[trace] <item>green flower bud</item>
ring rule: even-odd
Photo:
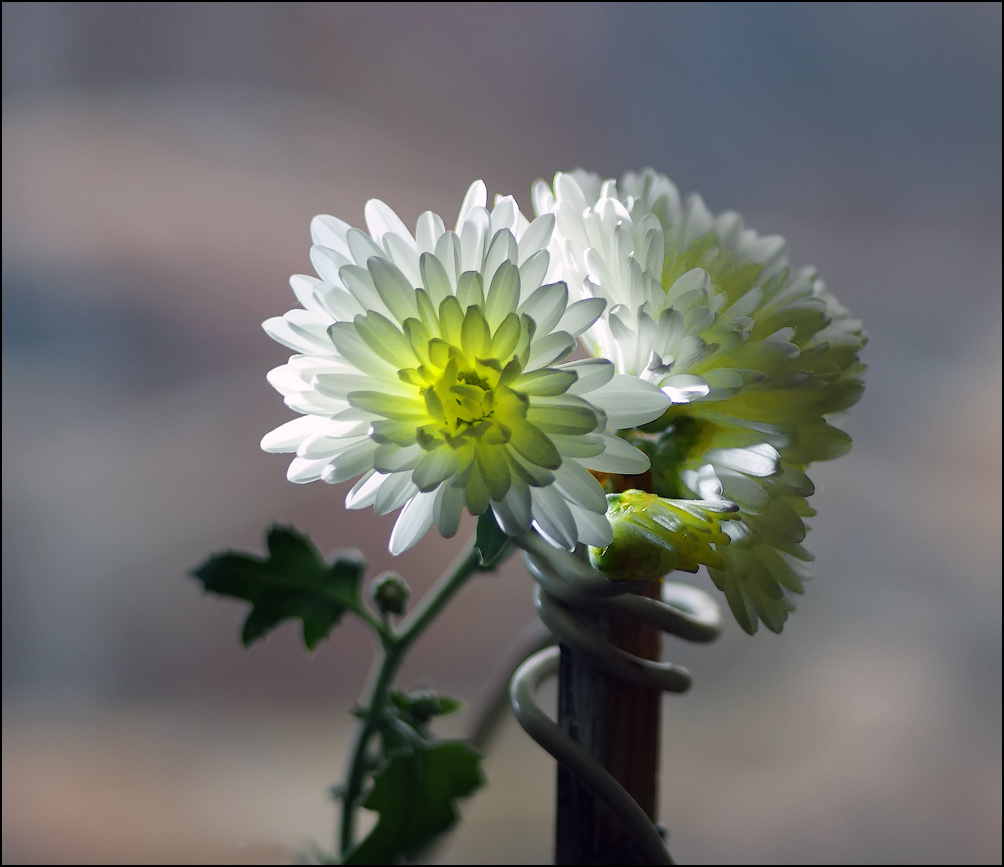
[[[404,614],[411,591],[404,579],[395,572],[388,571],[380,574],[373,580],[369,590],[372,599],[376,607],[381,614],[399,616]]]
[[[721,568],[723,561],[719,547],[729,544],[730,538],[721,527],[723,521],[734,520],[739,507],[727,500],[683,500],[662,498],[657,495],[637,490],[607,495],[608,508],[607,515],[613,529],[613,541],[604,548],[590,547],[589,554],[591,565],[614,580],[657,580],[675,569],[695,573],[701,564]]]
[[[424,722],[442,712],[440,698],[434,691],[425,689],[412,691],[408,696],[411,703],[410,711],[419,722]]]
[[[405,693],[395,689],[390,694],[391,701],[402,714],[403,718],[411,724],[421,727],[434,717],[453,713],[461,706],[460,702],[454,699],[439,695],[431,689],[421,688]]]

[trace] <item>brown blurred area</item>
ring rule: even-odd
[[[427,208],[452,219],[468,184],[477,177],[528,206],[531,181],[577,165],[611,175],[650,164],[718,209],[737,208],[758,231],[786,235],[795,265],[813,264],[869,330],[867,393],[848,423],[856,444],[848,458],[816,468],[818,515],[809,539],[818,572],[784,634],[748,637],[732,624],[715,646],[669,648],[697,677],[691,694],[665,699],[662,814],[680,863],[1001,862],[1001,4],[595,4],[3,3],[3,862],[285,862],[330,840],[335,813],[325,788],[340,779],[350,718],[373,649],[362,630],[348,623],[309,657],[289,624],[246,653],[238,645],[242,606],[202,594],[187,572],[213,550],[262,548],[264,529],[275,520],[307,530],[324,549],[360,547],[375,573],[393,566],[422,590],[461,549],[432,535],[399,559],[385,551],[391,519],[343,509],[345,486],[287,484],[284,457],[260,453],[260,436],[291,416],[264,376],[288,354],[261,332],[260,321],[294,306],[288,275],[308,271],[309,219],[327,212],[360,226],[366,199],[383,198],[410,224]],[[442,863],[538,863],[550,859],[553,765],[509,720],[486,763],[490,786],[464,806],[465,824],[437,854]],[[475,579],[416,649],[401,680],[473,700],[494,662],[532,615],[530,578],[515,560],[498,573]]]

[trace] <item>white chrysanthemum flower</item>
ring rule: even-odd
[[[269,380],[301,416],[264,436],[261,447],[269,452],[296,452],[287,476],[293,482],[341,482],[362,475],[345,500],[349,508],[373,507],[381,515],[403,507],[389,541],[393,554],[409,549],[435,524],[445,537],[455,534],[464,508],[478,516],[490,509],[505,532],[515,535],[534,526],[553,543],[571,549],[579,542],[605,545],[611,538],[604,491],[589,471],[638,472],[648,467],[648,457],[613,433],[657,418],[669,403],[656,386],[618,374],[607,360],[564,361],[574,349],[576,337],[596,321],[606,303],[599,299],[569,300],[565,283],[542,284],[549,265],[548,243],[555,219],[547,214],[528,224],[511,197],[499,198],[489,213],[482,181],[470,186],[453,232],[431,211],[420,216],[414,236],[387,205],[372,199],[364,208],[368,234],[330,216],[314,218],[311,260],[321,279],[296,275],[290,282],[302,308],[264,322],[266,333],[298,353],[269,374]]]
[[[806,529],[802,519],[814,513],[804,500],[814,490],[804,471],[810,462],[837,457],[849,448],[849,438],[826,419],[853,404],[861,394],[863,367],[856,357],[865,340],[861,327],[832,297],[811,269],[789,272],[783,238],[757,236],[733,211],[713,216],[698,195],[683,201],[669,179],[650,170],[615,181],[582,172],[556,175],[553,190],[539,180],[533,190],[536,211],[556,216],[551,277],[566,280],[575,297],[607,300],[605,314],[580,338],[593,354],[612,359],[618,370],[659,386],[673,402],[666,415],[635,438],[653,457],[653,490],[665,497],[726,498],[739,504],[741,520],[722,525],[733,541],[722,549],[723,565],[708,565],[712,577],[725,594],[741,626],[753,633],[759,619],[778,632],[792,608],[788,594],[800,592],[811,556],[801,545]]]

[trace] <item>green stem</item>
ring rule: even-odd
[[[377,729],[381,712],[387,703],[391,685],[408,649],[448,603],[472,574],[480,568],[480,555],[476,548],[470,548],[435,584],[405,619],[396,633],[389,635],[381,630],[381,654],[375,663],[365,701],[365,717],[358,729],[352,750],[343,798],[340,834],[340,851],[343,858],[355,843],[355,816],[367,771],[366,762],[367,748]]]

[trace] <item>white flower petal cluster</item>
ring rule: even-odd
[[[814,490],[804,471],[811,462],[835,458],[849,449],[849,437],[831,424],[830,416],[851,406],[861,396],[863,367],[856,356],[866,340],[860,327],[827,291],[812,269],[790,272],[782,237],[757,235],[734,211],[713,215],[698,195],[683,200],[668,178],[649,170],[614,181],[580,171],[556,176],[552,188],[539,180],[532,190],[537,213],[555,215],[550,278],[565,280],[576,299],[605,299],[605,312],[580,338],[594,355],[611,359],[619,372],[659,386],[673,403],[664,416],[635,438],[652,456],[654,492],[666,497],[727,498],[740,506],[740,520],[722,524],[732,543],[722,548],[723,565],[708,568],[743,628],[752,633],[760,622],[779,632],[793,607],[789,595],[801,592],[811,554],[801,545],[806,529],[803,519],[814,513],[805,500]]]
[[[578,542],[604,545],[611,539],[604,490],[589,470],[634,474],[648,468],[648,456],[614,434],[659,417],[670,402],[656,386],[615,372],[614,364],[602,359],[567,361],[579,335],[600,317],[606,302],[594,298],[570,299],[564,282],[545,283],[554,218],[545,214],[529,224],[511,197],[499,198],[489,212],[485,185],[479,181],[469,188],[453,231],[431,211],[419,217],[414,235],[386,204],[372,199],[365,207],[366,233],[328,215],[314,218],[311,260],[320,278],[298,275],[290,283],[302,307],[263,323],[267,334],[297,353],[269,374],[269,381],[300,416],[263,437],[263,450],[296,453],[287,473],[290,481],[339,483],[360,476],[346,498],[348,508],[373,507],[380,515],[402,508],[389,542],[394,554],[412,547],[434,523],[443,536],[453,536],[465,509],[477,516],[491,510],[503,530],[514,535],[534,527],[553,543],[572,550]]]

